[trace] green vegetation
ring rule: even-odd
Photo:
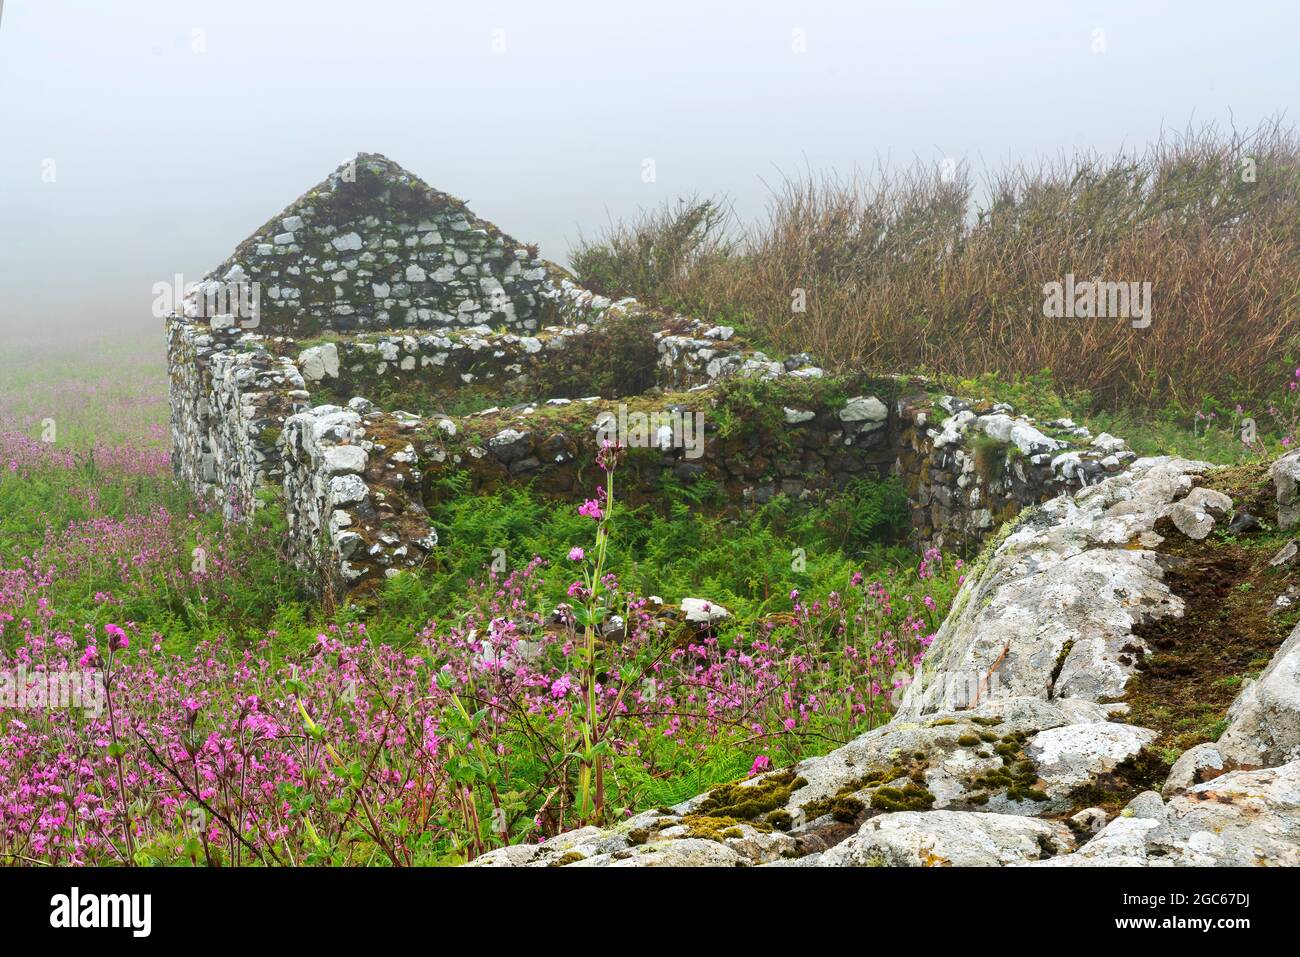
[[[842,587],[854,570],[910,567],[916,559],[904,543],[907,518],[906,496],[895,479],[877,482],[857,480],[842,494],[810,507],[781,496],[738,519],[711,514],[697,505],[713,497],[707,488],[666,484],[663,505],[615,506],[611,560],[625,586],[672,601],[687,597],[707,597],[743,617],[790,609],[790,589],[821,595]],[[431,511],[442,544],[434,555],[432,573],[409,582],[399,579],[385,589],[380,604],[391,612],[453,606],[468,580],[479,577],[497,553],[503,555],[509,568],[519,567],[534,555],[557,556],[573,545],[590,546],[591,525],[571,507],[561,508],[525,487],[510,487],[489,495],[453,495]],[[561,601],[568,580],[548,579],[544,592],[552,601]]]
[[[1268,450],[1296,431],[1282,407],[1300,346],[1300,137],[1279,121],[1242,133],[1200,127],[1164,137],[1146,149],[1104,157],[1086,151],[1058,161],[990,169],[983,191],[965,166],[949,177],[924,164],[849,177],[801,175],[778,182],[763,220],[741,225],[724,202],[698,199],[667,205],[577,244],[570,257],[582,281],[609,295],[629,295],[711,322],[726,322],[772,355],[807,350],[833,371],[886,374],[931,373],[947,382],[974,383],[955,394],[987,391],[1040,419],[1067,417],[1126,438],[1137,452],[1187,455],[1227,463],[1243,461],[1240,420],[1251,418]],[[1137,327],[1121,317],[1078,319],[1044,317],[1044,286],[1066,277],[1151,284],[1151,322]]]

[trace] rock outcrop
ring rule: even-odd
[[[1235,771],[1190,788],[1166,801],[1153,791],[1138,796],[1107,827],[1072,854],[1041,862],[1046,866],[1300,866],[1300,760],[1257,771]]]

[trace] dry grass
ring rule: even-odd
[[[742,228],[721,202],[693,200],[645,214],[636,223],[616,225],[594,242],[580,241],[571,258],[587,282],[607,293],[636,295],[671,308],[734,322],[775,349],[813,352],[833,367],[881,372],[917,369],[967,378],[988,372],[1021,377],[1049,368],[1063,389],[1089,392],[1097,408],[1193,408],[1206,396],[1258,399],[1275,391],[1281,370],[1300,350],[1300,137],[1276,120],[1243,135],[1206,127],[1166,136],[1141,153],[1104,157],[1088,154],[990,171],[978,187],[967,168],[888,170],[847,178],[806,174],[776,184],[764,219]],[[1050,319],[1043,316],[1044,286],[1069,274],[1084,279],[1152,283],[1151,326],[1136,329],[1125,319]],[[791,309],[799,289],[806,290],[806,312]],[[1243,173],[1253,160],[1253,181]]]

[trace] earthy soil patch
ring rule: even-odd
[[[1161,549],[1167,584],[1185,603],[1185,616],[1149,622],[1134,628],[1135,641],[1125,650],[1137,664],[1137,673],[1129,682],[1124,699],[1130,709],[1123,721],[1160,732],[1160,736],[1151,746],[1072,795],[1076,809],[1092,805],[1117,810],[1143,790],[1160,788],[1174,759],[1193,745],[1217,739],[1226,727],[1226,712],[1246,681],[1264,669],[1297,622],[1297,609],[1278,614],[1273,605],[1278,596],[1300,582],[1300,570],[1271,568],[1268,561],[1288,539],[1275,531],[1276,510],[1266,465],[1249,465],[1210,472],[1205,484],[1233,497],[1236,512],[1248,511],[1262,522],[1259,529],[1238,535],[1226,533],[1226,521],[1204,541],[1196,542],[1179,533],[1167,519],[1158,523],[1155,530],[1167,539]]]

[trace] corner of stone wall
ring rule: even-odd
[[[283,437],[284,488],[292,556],[301,567],[314,569],[347,589],[376,585],[404,570],[419,566],[438,541],[422,502],[420,458],[414,441],[419,418],[377,411],[366,400],[353,400],[349,407],[323,405],[294,414],[285,421]]]
[[[973,555],[988,535],[1025,508],[1077,490],[1120,471],[1137,456],[1121,440],[1104,433],[1096,436],[1065,418],[1039,426],[1029,417],[1016,415],[1010,405],[987,402],[973,403],[951,396],[919,396],[901,404],[898,471],[910,496],[914,536],[925,545]]]

